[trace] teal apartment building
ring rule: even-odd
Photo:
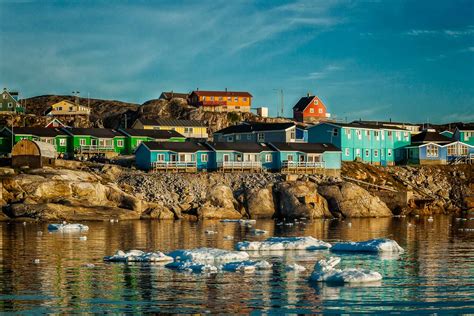
[[[342,161],[359,161],[376,165],[388,166],[406,162],[406,153],[404,148],[410,145],[411,141],[411,133],[407,130],[400,128],[372,124],[324,122],[308,128],[308,143],[331,143],[342,151]]]

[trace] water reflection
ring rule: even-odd
[[[172,221],[125,221],[117,223],[90,222],[90,231],[78,233],[48,233],[46,224],[30,223],[24,225],[16,223],[0,223],[0,307],[3,311],[70,312],[103,312],[108,311],[131,312],[195,312],[248,313],[252,311],[296,312],[353,311],[404,311],[415,310],[432,311],[435,306],[453,312],[471,312],[474,306],[470,299],[474,296],[474,232],[459,231],[459,228],[474,228],[474,221],[456,221],[446,216],[441,216],[430,222],[423,218],[384,218],[340,220],[316,220],[307,224],[297,223],[292,226],[278,225],[273,221],[260,221],[252,228],[237,223]],[[175,272],[156,264],[107,264],[101,261],[104,256],[113,254],[117,249],[132,249],[169,251],[182,248],[209,247],[232,249],[237,242],[244,240],[262,240],[270,236],[311,236],[331,242],[343,240],[359,241],[379,237],[394,238],[407,252],[399,256],[382,256],[362,254],[341,254],[341,267],[361,267],[381,272],[384,277],[382,282],[368,287],[356,286],[333,287],[322,284],[315,285],[307,281],[316,261],[330,255],[329,251],[295,251],[252,254],[261,256],[274,264],[270,272],[253,274],[227,273],[200,275]],[[307,271],[301,273],[287,272],[285,266],[296,262],[306,267]],[[267,230],[268,234],[258,237],[251,233],[253,228]],[[218,231],[213,235],[205,234],[205,230]],[[235,240],[224,240],[227,235],[233,235]],[[87,240],[80,240],[79,236],[87,236]]]

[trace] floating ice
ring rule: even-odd
[[[229,235],[225,236],[224,235],[224,240],[232,240],[235,238],[233,236]]]
[[[313,271],[310,278],[311,281],[332,283],[333,284],[356,283],[362,283],[379,281],[382,279],[382,275],[378,272],[362,269],[349,268],[345,269],[336,269],[335,267],[340,263],[341,259],[338,257],[332,257],[327,260],[321,260],[316,263]]]
[[[224,264],[219,268],[223,270],[223,271],[238,272],[253,272],[256,270],[267,270],[272,268],[272,264],[264,260],[256,261],[251,260],[247,260],[245,261],[232,262]]]
[[[86,231],[90,228],[88,226],[81,224],[71,224],[64,223],[60,224],[49,224],[48,226],[48,230],[53,231]]]
[[[195,248],[197,249],[183,250],[176,250],[166,254],[171,257],[176,261],[191,261],[203,263],[216,263],[236,261],[246,261],[249,257],[248,253],[243,251],[231,251],[222,249],[212,248]]]
[[[216,266],[209,264],[200,263],[191,261],[175,261],[173,262],[168,264],[164,267],[171,269],[179,271],[184,271],[198,273],[215,273],[219,270]]]
[[[286,271],[301,272],[305,271],[306,269],[305,267],[296,263],[292,264],[290,264],[286,266]]]
[[[267,250],[306,250],[327,249],[331,247],[331,244],[319,240],[312,237],[271,237],[262,242],[258,241],[250,242],[241,242],[237,243],[236,248],[238,250],[252,251]]]
[[[217,232],[215,231],[209,230],[205,230],[205,233],[208,234],[217,234]]]
[[[224,219],[222,220],[219,221],[225,223],[230,222],[238,222],[241,220],[237,219]]]
[[[256,220],[252,219],[243,219],[239,220],[239,223],[242,225],[249,225],[256,224]]]
[[[360,242],[345,242],[337,243],[332,246],[331,251],[336,252],[373,252],[377,253],[382,252],[403,253],[404,249],[400,247],[396,241],[389,239],[380,238],[382,239],[374,239],[366,241]]]
[[[40,259],[35,259],[34,262],[35,264],[39,264],[40,263]]]
[[[429,223],[430,222],[434,221],[433,217],[430,216],[428,219]]]
[[[127,252],[121,251],[123,250],[119,250],[112,256],[108,256],[104,257],[104,261],[115,262],[164,262],[173,261],[173,258],[166,255],[161,252],[144,252],[140,250],[131,250]]]
[[[255,235],[260,235],[267,234],[268,232],[264,230],[260,229],[255,229],[251,232]]]
[[[84,241],[88,240],[87,239],[87,236],[81,236],[80,235],[79,240]]]

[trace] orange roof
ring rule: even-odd
[[[226,91],[205,91],[197,90],[192,92],[192,93],[197,95],[200,96],[229,96],[248,97],[252,97],[252,95],[248,92],[227,91]]]

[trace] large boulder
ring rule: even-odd
[[[227,186],[218,184],[212,187],[209,191],[206,198],[206,202],[201,206],[197,210],[198,217],[201,219],[238,219],[243,216],[237,211],[238,207],[238,203],[234,198],[232,190]]]
[[[385,203],[381,201],[378,197],[372,195],[367,191],[359,186],[348,182],[345,182],[338,184],[318,186],[318,191],[328,202],[330,211],[337,217],[379,217],[392,216],[392,213]]]
[[[275,205],[273,197],[272,186],[264,188],[251,190],[247,194],[247,211],[250,218],[255,219],[269,218],[273,218],[275,211]]]
[[[285,218],[301,218],[303,217],[313,219],[313,218],[332,217],[331,212],[330,214],[326,200],[320,195],[318,193],[316,184],[311,182],[295,181],[297,182],[283,182],[278,184],[275,188],[275,193],[277,194],[278,204],[278,216]]]

